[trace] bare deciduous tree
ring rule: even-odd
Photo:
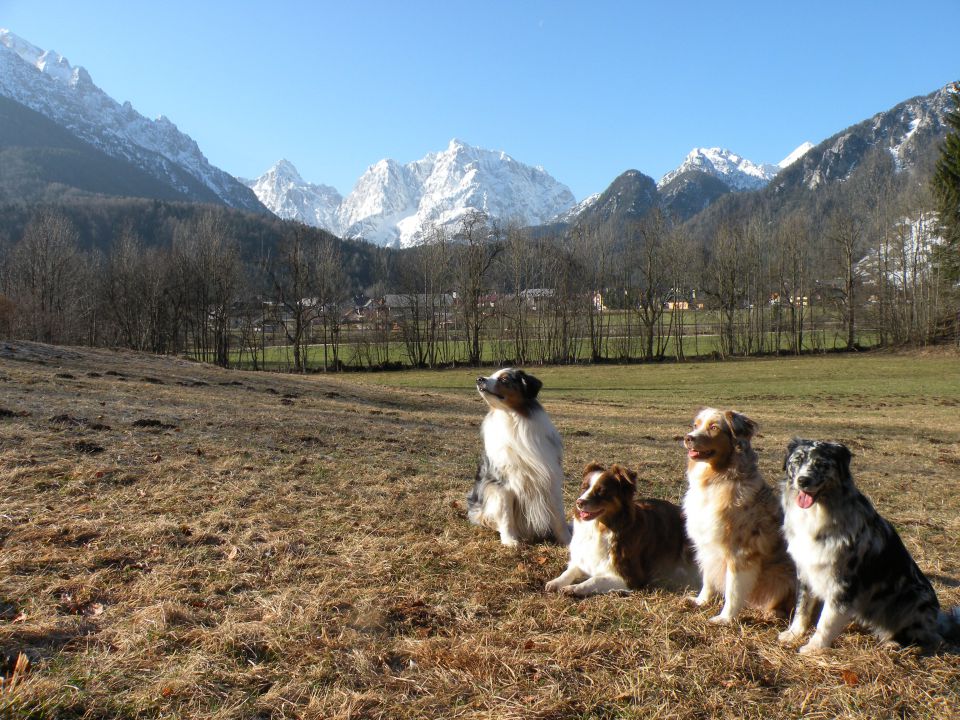
[[[502,238],[495,228],[491,230],[486,213],[472,210],[464,216],[454,237],[455,245],[452,249],[454,268],[454,281],[458,294],[459,311],[462,321],[462,327],[467,347],[467,361],[472,365],[479,365],[483,356],[482,332],[486,315],[482,300],[489,292],[488,273],[494,261],[503,248]]]
[[[320,241],[317,258],[317,284],[319,308],[323,337],[323,371],[328,371],[331,366],[337,370],[340,366],[340,333],[342,325],[342,308],[349,294],[349,284],[344,269],[342,256],[339,247],[332,238],[326,238]]]
[[[89,292],[90,284],[86,282],[87,263],[79,248],[79,237],[76,229],[67,217],[54,210],[41,210],[27,227],[23,237],[14,247],[11,254],[11,298],[17,309],[17,326],[21,335],[29,339],[47,342],[67,342],[78,339],[82,321],[81,311],[89,302],[83,295]]]
[[[309,327],[320,313],[319,292],[319,254],[317,244],[310,241],[303,227],[292,224],[277,250],[276,255],[268,260],[266,271],[269,277],[274,311],[272,319],[281,327],[292,347],[295,372],[305,372],[307,365],[307,348],[309,340]]]
[[[230,320],[232,307],[236,301],[241,274],[239,252],[235,242],[230,238],[220,215],[210,210],[187,223],[181,223],[174,235],[174,262],[179,293],[184,305],[186,322],[196,356],[224,367],[229,366],[231,333]]]
[[[860,280],[857,263],[862,258],[862,246],[864,235],[864,224],[862,218],[846,208],[841,208],[834,211],[829,220],[827,238],[835,251],[840,273],[839,282],[838,304],[846,331],[846,348],[851,350],[856,347],[857,291]]]

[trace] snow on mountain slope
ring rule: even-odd
[[[505,153],[475,148],[454,138],[443,152],[429,154],[420,160],[403,165],[391,160],[383,160],[368,168],[341,205],[338,214],[340,232],[345,237],[360,237],[382,245],[410,246],[420,241],[425,227],[431,224],[453,230],[462,217],[471,210],[482,210],[493,218],[528,225],[544,224],[576,203],[571,191],[541,168],[520,163]]]
[[[262,203],[278,217],[322,228],[332,232],[338,232],[337,213],[342,197],[336,189],[327,185],[308,183],[302,178],[293,164],[286,160],[280,160],[256,180],[244,181],[246,185],[252,189]]]
[[[800,145],[777,164],[777,168],[782,169],[790,166],[806,154],[810,150],[815,146],[811,142],[807,141]]]
[[[663,176],[657,185],[662,188],[682,173],[693,170],[704,172],[721,180],[734,190],[754,190],[764,187],[776,174],[780,168],[776,165],[755,163],[723,148],[714,147],[712,148],[694,148],[686,157],[679,167]]]
[[[578,218],[585,212],[595,205],[601,197],[602,193],[594,193],[578,203],[574,206],[554,218],[554,222],[563,223],[575,223]]]
[[[5,29],[0,29],[0,93],[40,113],[68,130],[74,135],[111,156],[129,161],[188,196],[203,201],[224,203],[233,207],[263,213],[264,209],[252,191],[227,173],[210,164],[194,141],[164,116],[152,121],[137,113],[128,101],[121,105],[96,86],[85,69],[71,66],[65,58],[53,51],[44,51]]]
[[[937,213],[924,213],[916,216],[905,216],[893,223],[890,240],[874,248],[870,248],[861,260],[856,263],[856,270],[861,276],[875,280],[885,277],[886,281],[896,287],[903,289],[911,287],[916,281],[918,276],[928,272],[935,259],[936,249],[943,244],[943,239],[937,231]]]
[[[941,140],[946,128],[945,118],[951,106],[952,85],[948,85],[928,95],[915,97],[848,128],[825,140],[805,155],[797,166],[803,172],[791,170],[784,182],[800,181],[811,190],[824,184],[846,179],[860,164],[873,148],[884,148],[891,155],[895,172],[909,171],[919,165],[924,166],[931,152]]]

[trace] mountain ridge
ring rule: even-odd
[[[454,137],[444,150],[430,153],[415,161],[404,163],[388,158],[372,163],[360,177],[351,191],[334,206],[335,196],[328,192],[312,210],[316,225],[347,238],[367,240],[379,245],[408,247],[420,241],[429,227],[436,226],[453,229],[467,212],[478,210],[504,222],[514,221],[524,225],[544,224],[575,205],[575,199],[571,191],[542,168],[517,161],[504,151],[482,149]],[[279,163],[251,183],[262,203],[282,217],[292,218],[291,195],[305,196],[311,188],[323,187],[302,180],[283,189],[270,176]],[[310,211],[300,211],[301,216],[308,216]]]
[[[61,54],[36,47],[8,30],[0,28],[0,94],[47,117],[83,141],[112,157],[130,162],[188,197],[195,194],[197,181],[207,188],[217,201],[238,209],[263,213],[266,209],[251,190],[227,173],[209,163],[194,140],[182,132],[164,115],[151,121],[136,111],[129,102],[119,103],[94,84],[88,72],[80,66],[74,67]],[[201,201],[209,201],[210,197],[197,197]]]
[[[665,174],[657,184],[659,188],[667,185],[684,173],[694,171],[702,172],[721,180],[733,191],[757,190],[765,186],[784,168],[801,158],[814,145],[805,141],[779,163],[756,163],[725,148],[717,147],[702,148],[697,147],[690,151],[679,166]]]

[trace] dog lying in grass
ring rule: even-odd
[[[960,607],[943,613],[933,587],[907,551],[894,527],[880,515],[855,485],[850,470],[851,452],[842,444],[794,438],[788,446],[781,489],[788,551],[796,563],[800,581],[796,610],[789,629],[780,634],[781,643],[799,642],[820,612],[815,633],[799,652],[808,654],[830,647],[840,632],[853,620],[870,629],[879,639],[905,645],[918,645],[928,652],[937,650],[944,639],[960,643]]]
[[[593,462],[584,468],[581,492],[574,507],[574,525],[569,564],[561,575],[546,584],[545,590],[582,597],[595,594],[638,589],[651,584],[670,587],[689,586],[695,579],[692,551],[684,529],[684,521],[680,508],[665,500],[635,498],[638,474],[615,463],[608,469]]]
[[[562,495],[562,442],[558,432],[537,398],[542,385],[541,381],[519,369],[507,368],[477,380],[477,390],[491,408],[481,425],[484,447],[473,488],[468,497],[468,517],[474,523],[497,530],[502,544],[510,546],[547,539],[566,545],[570,543],[570,529],[565,518]]]
[[[796,572],[781,532],[783,514],[778,498],[761,476],[751,441],[757,429],[756,423],[738,412],[705,408],[697,414],[684,441],[688,457],[687,474],[688,488],[683,500],[687,532],[692,542],[702,577],[702,588],[694,603],[703,607],[719,592],[724,596],[724,607],[710,622],[729,624],[745,606],[761,608],[785,617],[794,604],[796,589]]]

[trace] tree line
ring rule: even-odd
[[[56,205],[8,204],[0,212],[0,337],[63,344],[123,347],[153,353],[182,355],[227,367],[341,370],[351,368],[436,367],[454,364],[621,362],[851,350],[867,346],[914,346],[960,339],[960,90],[946,119],[949,130],[930,184],[889,170],[890,158],[881,148],[864,160],[856,178],[778,205],[778,195],[723,198],[700,218],[681,224],[657,207],[639,218],[532,229],[497,221],[478,211],[466,212],[455,228],[427,227],[418,246],[401,252],[340,239],[315,228],[211,206],[130,199],[86,198]]]
[[[929,343],[957,337],[957,295],[936,253],[942,245],[932,199],[924,192],[890,201],[879,186],[875,195],[838,201],[812,215],[798,212],[774,223],[756,215],[724,218],[706,244],[659,210],[621,225],[582,226],[535,236],[523,228],[495,222],[479,211],[466,214],[456,228],[428,227],[418,248],[372,254],[362,279],[349,264],[341,240],[294,223],[284,223],[276,240],[255,250],[241,243],[226,216],[211,209],[169,221],[165,240],[159,243],[127,219],[110,227],[108,241],[96,247],[82,242],[77,223],[56,206],[35,210],[18,238],[0,243],[0,335],[51,343],[124,347],[147,352],[184,355],[223,366],[304,370],[495,363],[623,362],[785,353]]]

